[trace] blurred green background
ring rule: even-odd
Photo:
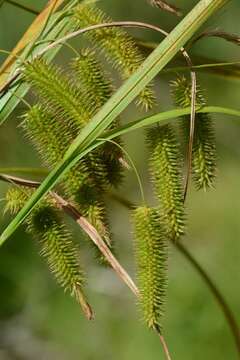
[[[84,319],[78,305],[58,288],[38,254],[38,246],[20,229],[0,250],[0,360],[49,360],[78,360],[97,360],[164,359],[158,340],[140,321],[134,298],[110,270],[101,268],[94,263],[90,255],[84,247],[83,255],[89,279],[88,284],[89,299],[96,312],[96,320],[90,323]],[[188,199],[188,233],[184,241],[188,249],[209,273],[224,294],[240,325],[240,270],[240,225],[239,221],[240,207],[240,173],[239,120],[218,115],[216,119],[218,154],[218,178],[215,190],[207,193],[198,193],[191,187]],[[234,360],[239,359],[228,326],[218,305],[203,281],[182,255],[172,247],[169,268],[169,288],[165,321],[165,334],[173,358],[178,360],[203,359]],[[0,128],[0,167],[21,166],[35,166],[40,160],[17,127],[22,109],[21,104],[14,115]],[[170,30],[178,20],[173,16],[153,9],[143,0],[102,0],[98,3],[115,19],[142,20],[156,24]],[[134,275],[131,229],[128,212],[116,203],[109,201],[109,214],[120,260],[129,271]],[[0,9],[0,48],[10,51],[33,20],[33,16],[5,2]],[[208,93],[209,104],[239,108],[240,100],[240,79],[229,79],[199,72],[199,79]],[[191,54],[222,60],[239,61],[239,48],[218,39],[205,39],[193,47]],[[142,131],[127,136],[125,141],[145,184],[145,190],[151,201],[151,195],[146,168],[146,153],[143,146],[144,139]],[[220,27],[228,32],[239,33],[240,2],[235,0],[211,19],[205,28]],[[160,107],[165,110],[171,106],[168,81],[171,77],[161,76],[158,87],[159,91]],[[134,174],[129,173],[119,193],[128,194],[130,200],[139,201],[139,193]],[[159,36],[150,32],[132,31],[135,36],[153,41],[159,41]],[[199,1],[181,0],[176,4],[186,11]],[[39,10],[47,1],[21,1]],[[2,211],[0,227],[4,228],[10,219]],[[6,186],[0,182],[0,198],[4,198]],[[138,117],[130,108],[125,117],[131,119]],[[1,210],[5,202],[0,200]]]

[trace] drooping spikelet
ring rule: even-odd
[[[89,120],[89,115],[85,110],[85,104],[80,100],[83,99],[83,95],[79,88],[76,87],[72,81],[65,77],[59,67],[55,65],[46,63],[46,61],[42,59],[37,58],[32,61],[27,63],[24,68],[23,74],[25,79],[37,92],[41,97],[55,113],[58,121],[61,121],[60,117],[68,121],[68,126],[74,129],[79,126],[83,127]]]
[[[214,182],[216,175],[216,162],[217,156],[213,122],[210,115],[206,113],[196,113],[195,124],[195,131],[193,143],[193,147],[192,168],[193,176],[197,189],[206,189],[214,186]],[[189,107],[191,104],[191,83],[184,77],[179,77],[176,81],[172,82],[172,91],[176,105],[183,107]],[[183,135],[186,143],[189,143],[189,132],[190,122],[188,116],[184,116],[181,122],[181,126],[183,131]],[[197,90],[197,96],[196,103],[197,107],[203,107],[206,103],[202,90],[198,87]]]
[[[45,199],[34,209],[26,221],[28,232],[37,239],[40,246],[40,253],[46,260],[50,270],[61,287],[70,292],[82,306],[85,313],[91,318],[91,311],[86,301],[82,290],[84,283],[84,275],[79,263],[79,252],[74,244],[70,234],[63,221],[60,213],[49,199]],[[12,213],[15,213],[19,211],[32,193],[32,190],[24,188],[18,188],[14,187],[9,189],[6,195],[6,209]]]
[[[86,101],[89,107],[89,112],[94,115],[106,102],[111,96],[113,92],[113,86],[107,75],[97,59],[94,51],[88,48],[80,50],[80,56],[73,61],[72,66],[75,71],[76,71],[78,80],[85,90],[86,96]]]
[[[124,30],[112,27],[113,28],[105,28],[92,31],[87,33],[88,38],[98,47],[102,49],[107,59],[120,73],[124,80],[133,74],[143,62],[144,58],[134,41]],[[103,11],[98,8],[92,3],[88,3],[87,1],[84,1],[76,7],[75,14],[77,24],[81,29],[92,25],[109,22],[112,22],[111,18],[106,15]],[[138,104],[148,110],[154,105],[155,99],[151,85],[145,88],[140,94],[137,103]]]
[[[156,195],[158,197],[162,211],[163,216],[166,221],[166,224],[169,231],[169,235],[172,240],[176,240],[184,233],[185,223],[183,196],[182,186],[181,182],[180,165],[181,164],[177,142],[172,129],[168,124],[164,126],[155,126],[149,129],[147,133],[147,140],[150,152],[149,166]]]
[[[6,204],[5,207],[5,212],[9,212],[11,214],[15,214],[21,210],[21,209],[25,204],[32,192],[32,191],[27,188],[11,186],[7,191],[5,195]]]
[[[35,105],[24,115],[22,124],[21,125],[28,137],[34,145],[47,166],[52,167],[56,165],[62,158],[69,145],[69,139],[71,139],[71,131],[64,122],[59,121],[51,114],[43,109],[43,106]],[[81,161],[69,171],[63,182],[67,192],[70,187],[72,192],[76,192],[80,190],[81,186],[89,176],[87,167],[83,161]]]
[[[161,329],[161,319],[164,312],[164,305],[166,293],[167,279],[168,241],[161,223],[161,219],[158,210],[147,206],[137,207],[133,213],[135,242],[135,249],[137,269],[138,282],[140,293],[140,305],[143,312],[144,320],[150,328],[157,329]]]

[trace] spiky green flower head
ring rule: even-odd
[[[60,161],[66,150],[69,145],[69,141],[71,138],[70,129],[63,122],[59,121],[48,111],[44,109],[42,105],[33,105],[30,110],[26,112],[23,116],[23,120],[21,125],[27,137],[34,145],[39,153],[41,157],[48,166],[53,166]]]
[[[132,38],[122,29],[111,27],[113,28],[108,28],[98,29],[87,33],[88,38],[98,47],[103,50],[103,52],[109,62],[117,69],[124,80],[131,76],[139,67],[142,63],[144,59],[142,54]],[[103,11],[96,7],[93,2],[84,1],[76,7],[75,16],[77,24],[81,29],[89,26],[108,22],[112,22],[112,19],[106,15]],[[155,103],[155,97],[151,85],[145,88],[139,95],[137,103],[139,105],[147,110],[153,107]]]
[[[14,214],[18,213],[25,204],[28,199],[32,193],[32,190],[28,188],[24,187],[10,186],[12,187],[9,187],[5,195],[6,204],[5,207],[4,212],[9,212],[10,214]]]
[[[150,153],[149,164],[150,171],[155,192],[156,195],[159,200],[163,217],[166,221],[166,223],[171,239],[175,241],[185,232],[185,213],[183,196],[181,168],[181,158],[179,155],[179,150],[177,141],[173,129],[169,126],[171,125],[159,126],[158,125],[151,128],[147,131],[147,141]]]
[[[95,51],[89,48],[80,50],[80,56],[73,61],[72,66],[77,73],[78,79],[84,88],[86,95],[86,100],[89,105],[89,111],[93,114],[99,110],[106,102],[111,96],[113,92],[113,86],[103,67],[97,59]]]
[[[195,132],[193,142],[192,171],[195,184],[197,189],[202,189],[206,190],[209,188],[214,186],[216,175],[216,161],[217,163],[216,143],[213,122],[209,113],[196,113],[195,118]],[[172,92],[176,105],[183,108],[191,106],[192,96],[191,83],[184,77],[179,77],[176,81],[172,82]],[[189,141],[190,123],[188,116],[184,116],[181,122],[181,127],[186,145]],[[203,92],[198,85],[196,95],[196,106],[201,107],[205,106],[206,102]]]
[[[149,328],[156,329],[161,328],[161,320],[164,313],[164,306],[166,294],[167,282],[168,243],[168,241],[158,209],[143,206],[135,209],[132,213],[134,225],[135,247],[135,251],[137,270],[138,283],[140,292],[140,306],[142,310],[145,322]]]
[[[71,293],[86,311],[88,307],[83,295],[84,275],[79,263],[79,252],[74,243],[70,234],[63,221],[60,211],[54,206],[54,202],[49,198],[45,198],[32,212],[26,221],[28,232],[36,239],[37,239],[40,246],[40,253],[46,260],[50,270],[54,275],[56,280],[63,288]],[[6,209],[12,213],[16,213],[20,210],[31,195],[33,190],[25,188],[15,187],[11,187],[6,194]]]
[[[74,129],[79,128],[79,126],[83,127],[89,120],[89,113],[86,111],[85,106],[84,97],[82,91],[76,86],[74,81],[70,79],[63,74],[63,70],[56,65],[47,63],[44,59],[37,58],[32,61],[25,64],[23,72],[24,79],[30,84],[44,102],[44,104],[54,112],[59,121],[61,120],[67,122],[68,126]]]
[[[59,121],[46,109],[44,109],[42,105],[34,105],[23,117],[23,121],[21,125],[26,135],[34,145],[40,155],[41,158],[47,166],[51,168],[61,161],[69,145],[72,138],[71,129],[63,122]],[[68,195],[78,192],[84,183],[89,180],[90,176],[88,167],[85,161],[80,161],[77,165],[72,168],[63,179],[64,188]]]

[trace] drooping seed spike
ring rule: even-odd
[[[142,54],[136,45],[132,37],[131,37],[122,29],[112,27],[112,28],[99,29],[87,33],[88,38],[98,47],[102,49],[107,59],[119,72],[124,80],[131,76],[139,67],[142,63],[144,59]],[[95,6],[95,4],[84,1],[76,7],[75,15],[77,24],[81,29],[92,25],[109,22],[112,22],[111,18],[107,16],[104,12]],[[138,105],[147,110],[153,107],[155,103],[155,97],[151,85],[149,85],[139,95],[137,102]]]
[[[89,112],[94,115],[106,102],[111,96],[113,92],[113,86],[109,78],[100,63],[97,59],[95,52],[91,48],[81,49],[80,56],[73,61],[72,66],[75,71],[76,71],[78,79],[84,88],[86,95],[86,103],[88,104]]]
[[[40,253],[46,260],[50,270],[61,287],[65,290],[69,291],[72,296],[79,302],[88,318],[92,317],[91,309],[86,300],[83,292],[83,288],[85,281],[85,277],[79,263],[79,252],[74,244],[71,236],[63,221],[59,210],[56,209],[49,199],[45,199],[34,209],[26,221],[28,232],[36,239],[37,239],[40,246]],[[9,189],[6,195],[7,205],[6,209],[14,213],[20,210],[32,193],[32,190],[18,187],[19,188],[14,187]]]
[[[180,173],[181,160],[177,143],[174,133],[169,124],[164,126],[155,126],[149,129],[147,133],[147,141],[150,153],[149,165],[155,192],[156,195],[159,200],[163,216],[166,221],[167,227],[169,231],[169,235],[172,240],[177,240],[180,236],[184,234],[185,228],[185,216],[183,194],[181,171]]]
[[[168,241],[163,225],[161,223],[161,218],[158,210],[145,206],[136,208],[133,212],[134,231],[135,241],[135,251],[138,283],[140,292],[140,300],[139,300],[144,319],[148,327],[154,329],[161,327],[161,322],[164,311],[164,306],[166,294],[167,282],[168,243]]]
[[[36,148],[41,158],[48,167],[54,167],[62,158],[69,145],[69,139],[71,139],[71,131],[65,123],[59,121],[50,113],[45,111],[41,105],[34,105],[23,117],[23,121],[21,125],[27,136]],[[72,168],[65,177],[63,181],[64,187],[67,193],[71,190],[71,192],[78,192],[82,184],[90,177],[87,165],[81,160],[77,165]]]
[[[75,86],[75,83],[65,76],[64,76],[62,71],[57,65],[49,64],[43,59],[36,58],[32,61],[27,63],[24,68],[23,74],[25,79],[37,92],[44,101],[47,102],[48,107],[53,109],[57,116],[63,118],[68,124],[68,126],[73,128],[85,126],[89,119],[89,115],[85,108],[85,104],[82,100],[84,97],[82,92],[79,88]]]
[[[214,186],[216,176],[217,162],[216,144],[214,126],[210,114],[204,113],[196,113],[195,118],[195,132],[193,142],[192,168],[193,178],[197,189],[202,189],[206,190],[209,188]],[[172,82],[172,91],[175,102],[179,107],[189,107],[191,104],[191,83],[184,77],[179,77],[176,81]],[[184,116],[181,121],[181,127],[185,143],[189,143],[190,122],[188,116]],[[200,87],[198,85],[196,96],[196,106],[201,107],[206,105],[205,97]]]

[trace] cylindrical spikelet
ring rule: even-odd
[[[70,141],[72,137],[71,130],[62,122],[53,117],[53,115],[43,109],[43,106],[35,105],[24,115],[22,124],[21,125],[27,136],[35,146],[45,164],[50,167],[55,166],[62,158],[69,145]],[[77,192],[85,181],[90,178],[88,168],[84,161],[80,161],[77,165],[72,168],[65,177],[63,183],[68,194],[70,188],[72,192]]]
[[[89,112],[94,115],[106,102],[111,96],[113,92],[113,86],[110,80],[105,72],[103,68],[97,59],[94,51],[88,48],[80,50],[80,56],[73,61],[72,66],[77,73],[77,77],[81,84],[84,88],[86,95],[86,101],[89,108]]]
[[[145,321],[150,328],[157,329],[161,328],[161,319],[164,312],[164,305],[166,293],[167,281],[168,241],[167,237],[163,228],[158,210],[145,206],[136,208],[133,212],[135,243],[135,250],[138,282],[140,293],[140,306],[142,310]]]
[[[79,254],[77,249],[73,242],[72,238],[61,217],[59,210],[56,209],[49,199],[45,199],[32,212],[26,221],[28,231],[37,239],[40,246],[40,253],[46,260],[50,270],[54,275],[57,281],[64,290],[68,290],[75,299],[80,303],[88,317],[91,318],[91,310],[86,301],[82,290],[84,283],[84,275],[79,263]],[[31,194],[33,190],[18,188],[10,188],[6,195],[6,200],[7,202],[6,209],[14,213],[19,211],[25,203]]]
[[[134,41],[124,30],[112,27],[112,28],[99,29],[94,31],[88,32],[87,35],[94,44],[102,49],[107,59],[120,73],[124,80],[133,74],[143,62],[144,58]],[[112,21],[105,13],[94,5],[84,1],[76,7],[75,14],[77,25],[82,28],[88,27],[88,26]],[[155,102],[155,97],[151,85],[145,88],[139,95],[137,103],[138,104],[147,110],[153,106]]]
[[[192,170],[194,179],[197,189],[203,189],[205,190],[210,187],[213,187],[216,175],[216,162],[217,156],[213,122],[209,114],[205,113],[196,113],[195,118],[195,132],[193,142]],[[172,82],[172,91],[176,105],[180,107],[189,107],[191,104],[191,83],[184,77],[179,77],[176,81]],[[188,116],[184,116],[181,122],[181,126],[185,142],[185,143],[189,143],[190,122]],[[206,102],[202,91],[199,87],[197,88],[196,105],[199,107],[205,106]]]
[[[21,210],[21,209],[25,204],[28,199],[32,193],[33,192],[29,188],[12,186],[11,188],[10,186],[5,195],[5,197],[6,203],[4,211],[9,213],[11,214],[15,214]]]
[[[172,129],[168,124],[164,126],[155,126],[149,129],[147,133],[147,142],[149,147],[150,153],[149,165],[153,183],[156,195],[159,199],[164,219],[166,220],[166,224],[169,231],[169,235],[172,240],[176,240],[184,233],[185,225],[185,219],[183,195],[181,174],[180,170],[181,160],[179,156],[179,151],[174,133]]]
[[[58,118],[57,121],[63,120],[67,121],[68,126],[77,132],[79,126],[83,127],[90,119],[89,115],[85,108],[85,104],[83,100],[84,97],[82,92],[75,85],[71,80],[64,76],[60,68],[55,65],[46,63],[46,61],[42,59],[37,58],[32,61],[27,63],[24,68],[23,74],[25,79],[37,92],[40,96],[55,113]]]

